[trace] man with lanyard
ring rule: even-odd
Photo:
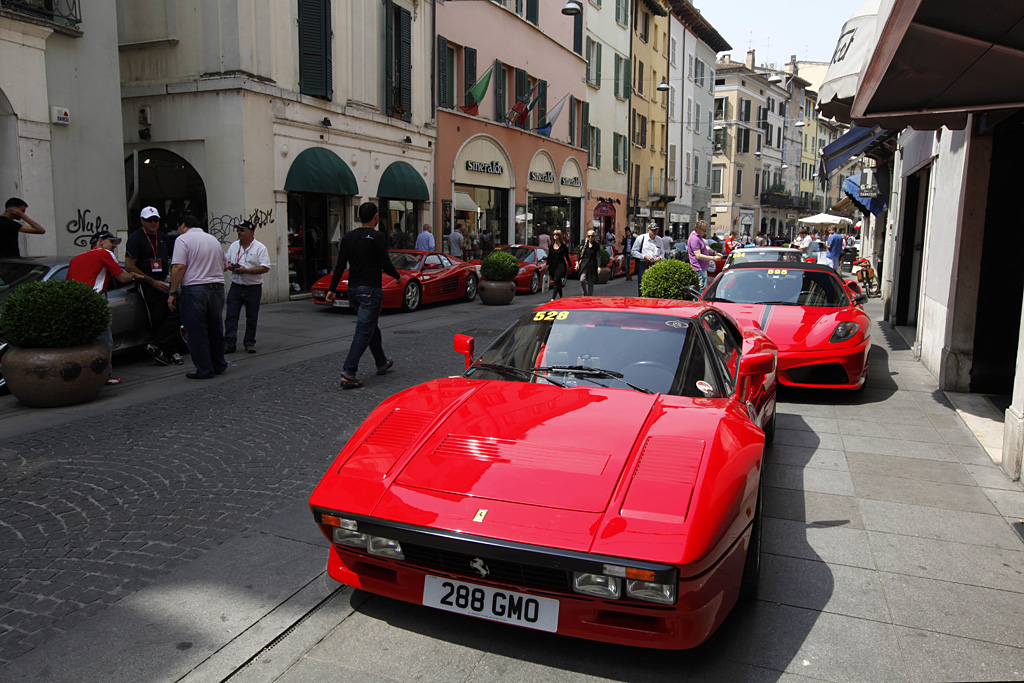
[[[712,263],[722,259],[722,255],[708,248],[704,239],[707,231],[707,223],[702,220],[696,223],[687,240],[687,249],[689,256],[689,263],[697,273],[700,281],[699,287],[702,292],[707,286],[708,282],[707,272],[711,267]]]
[[[269,271],[271,264],[267,248],[260,242],[254,239],[255,226],[249,220],[242,220],[235,227],[239,239],[230,245],[226,254],[229,264],[231,285],[227,298],[224,333],[225,339],[225,353],[234,353],[236,349],[238,322],[241,309],[244,305],[246,313],[246,325],[243,343],[247,353],[255,353],[256,333],[262,289],[263,275]]]
[[[153,342],[145,348],[155,360],[164,365],[180,365],[184,362],[178,351],[176,339],[180,326],[180,319],[178,314],[169,310],[166,304],[169,287],[166,281],[170,268],[171,243],[167,234],[159,230],[161,218],[157,209],[148,205],[140,213],[142,229],[131,233],[126,244],[126,270],[138,274],[142,280],[141,293],[148,311],[153,334]]]
[[[229,265],[219,240],[203,231],[198,220],[190,214],[184,214],[178,227],[179,236],[174,244],[171,260],[171,279],[167,306],[174,312],[180,304],[181,318],[187,333],[187,343],[196,370],[185,374],[188,379],[208,379],[227,370],[227,363],[224,357],[224,340],[221,314],[224,304],[224,282],[223,273]]]
[[[647,225],[647,234],[641,236],[634,240],[632,250],[632,256],[636,261],[638,295],[641,294],[642,277],[644,271],[653,263],[664,259],[664,252],[662,240],[658,236],[658,226],[652,222]]]
[[[332,305],[336,297],[336,288],[348,264],[348,298],[357,315],[356,329],[341,373],[340,384],[342,389],[360,388],[364,385],[356,379],[360,359],[368,346],[373,356],[378,375],[385,375],[393,365],[393,360],[386,355],[382,346],[382,337],[377,324],[383,302],[382,271],[397,280],[401,277],[389,257],[386,240],[375,228],[379,220],[377,205],[371,202],[364,202],[359,208],[360,228],[347,232],[341,242],[335,271],[325,300]]]
[[[136,273],[124,271],[114,257],[113,249],[120,243],[121,239],[106,231],[95,234],[93,241],[93,249],[73,257],[70,261],[66,279],[85,283],[96,291],[105,295],[111,277],[122,283],[128,283],[138,278]],[[112,354],[113,340],[111,328],[109,324],[105,331],[95,341],[102,345]],[[115,377],[109,377],[106,384],[120,384],[122,379]]]

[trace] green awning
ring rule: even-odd
[[[429,201],[429,193],[426,185],[422,177],[410,164],[400,161],[395,161],[389,165],[383,174],[380,181],[377,196],[383,198],[417,201]]]
[[[295,192],[307,192],[349,196],[359,194],[357,182],[349,166],[335,153],[327,149],[315,147],[305,150],[296,156],[289,169],[284,190]]]

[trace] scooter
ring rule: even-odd
[[[875,271],[868,259],[864,258],[858,258],[853,261],[851,271],[864,291],[869,297],[876,296],[880,296],[880,288],[876,276]]]

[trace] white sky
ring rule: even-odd
[[[847,3],[832,0],[694,0],[694,4],[702,14],[733,48],[731,54],[734,61],[744,61],[748,48],[756,50],[756,65],[774,62],[779,69],[795,54],[800,61],[830,61],[843,25],[861,4],[859,0]]]

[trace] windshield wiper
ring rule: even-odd
[[[619,372],[610,370],[579,365],[567,366],[542,366],[534,369],[539,372],[550,371],[556,371],[565,372],[569,374],[578,375],[583,379],[593,380],[589,375],[613,379],[626,385],[635,390],[645,393],[651,394],[655,392],[645,388],[631,383],[623,379],[623,374]]]
[[[560,387],[565,388],[565,385],[537,372],[533,370],[527,370],[511,366],[495,364],[479,363],[471,367],[487,370],[507,376],[520,378],[529,380],[535,378],[543,380]],[[544,368],[538,368],[539,371]]]
[[[797,303],[789,301],[783,301],[768,301],[750,302],[757,305],[798,305]]]

